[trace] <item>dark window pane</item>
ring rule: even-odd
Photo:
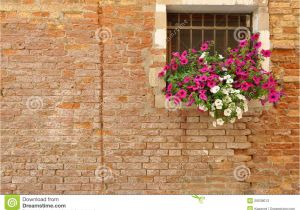
[[[202,14],[193,14],[192,19],[193,22],[192,23],[193,26],[202,26]]]
[[[180,50],[181,52],[185,50],[187,50],[191,48],[190,45],[190,30],[180,30]]]
[[[167,25],[170,26],[174,26],[178,24],[178,14],[171,14],[173,13],[167,15]]]
[[[204,17],[204,26],[214,26],[214,15],[205,14]]]
[[[216,37],[215,44],[215,48],[219,53],[223,53],[226,49],[227,45],[226,40],[226,30],[216,30]]]
[[[204,30],[204,41],[213,41],[214,39],[214,30]]]
[[[235,39],[234,32],[234,30],[229,30],[228,33],[228,47],[235,48],[236,48],[238,43]]]
[[[199,50],[197,49],[199,49],[201,44],[202,44],[202,30],[196,30],[196,29],[192,31],[192,48]]]
[[[168,56],[168,61],[170,61],[170,57],[172,52],[174,52],[178,51],[178,31],[176,30],[167,30],[167,50],[169,57]]]
[[[228,18],[228,26],[239,26],[239,21],[238,23],[239,19],[239,16],[229,15]]]
[[[216,15],[216,26],[226,26],[226,16],[224,15]]]
[[[183,26],[190,26],[190,15],[188,14],[180,14],[180,25]]]
[[[251,16],[249,15],[244,15],[240,16],[240,25],[246,27],[250,27],[251,21]]]
[[[240,26],[244,26],[247,27],[247,20],[246,16],[240,16]]]

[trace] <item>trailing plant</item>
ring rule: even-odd
[[[260,99],[263,105],[267,102],[272,103],[276,103],[283,95],[278,83],[274,78],[271,72],[267,71],[262,68],[262,63],[266,57],[270,57],[271,51],[261,49],[262,44],[259,40],[259,33],[256,33],[247,39],[240,41],[238,46],[234,49],[228,48],[225,57],[217,52],[211,53],[213,42],[204,42],[201,46],[199,50],[192,49],[181,52],[173,52],[171,60],[163,69],[158,76],[166,81],[167,85],[163,90],[168,101],[172,100],[174,104],[184,103],[188,106],[196,104],[200,111],[208,111],[210,115],[216,119],[213,123],[214,126],[221,125],[228,122],[233,123],[238,119],[242,118],[243,113],[248,111],[248,101],[255,99]]]

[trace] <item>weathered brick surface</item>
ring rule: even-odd
[[[155,92],[149,85],[149,74],[148,70],[162,65],[161,57],[166,52],[153,48],[153,34],[155,26],[155,0],[119,1],[113,5],[113,1],[104,1],[99,9],[97,0],[79,1],[66,1],[63,6],[60,1],[13,1],[3,0],[2,2],[1,21],[1,193],[108,194],[128,194],[229,193],[245,193],[278,194],[299,193],[299,83],[298,40],[299,30],[297,21],[299,5],[297,1],[269,1],[271,42],[273,47],[272,70],[282,78],[286,96],[280,104],[260,114],[253,112],[234,125],[213,128],[209,117],[192,109],[172,112],[156,108],[154,104]],[[238,182],[233,175],[234,168],[245,163],[251,170],[251,175],[245,182]],[[110,30],[108,38],[100,42],[95,37],[95,32],[102,27]]]

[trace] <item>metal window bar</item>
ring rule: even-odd
[[[229,30],[234,30],[239,27],[241,27],[241,16],[245,17],[246,22],[246,26],[252,32],[252,13],[237,13],[233,14],[223,13],[217,13],[213,14],[205,13],[195,13],[189,14],[189,26],[185,25],[181,23],[181,15],[188,15],[185,13],[172,13],[167,15],[167,31],[174,35],[175,33],[177,40],[176,49],[172,49],[173,45],[172,46],[172,41],[173,37],[168,37],[167,51],[169,55],[168,56],[168,61],[170,61],[171,53],[175,51],[179,51],[181,46],[181,35],[182,37],[181,30],[189,30],[190,33],[189,48],[193,48],[193,30],[201,30],[201,43],[206,42],[204,35],[205,35],[205,31],[209,30],[213,30],[213,40],[216,44],[216,30],[225,30],[225,43],[224,45],[227,49],[229,42]],[[205,26],[205,15],[213,15],[213,26]],[[217,15],[221,15],[225,16],[225,26],[219,26],[216,24],[217,20]],[[169,23],[169,19],[170,15],[177,15],[177,24],[171,25]],[[194,15],[201,16],[201,26],[194,25]],[[229,26],[230,20],[234,20],[234,18],[230,19],[232,16],[237,17],[237,22],[238,20],[237,26]],[[217,48],[214,46],[214,50]],[[221,49],[224,50],[226,49]]]

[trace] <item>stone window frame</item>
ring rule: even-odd
[[[153,36],[153,50],[160,50],[164,51],[164,55],[162,55],[164,62],[166,61],[167,33],[167,12],[181,12],[185,11],[201,13],[212,13],[233,11],[231,13],[252,12],[252,26],[253,32],[260,32],[260,39],[262,42],[261,48],[266,49],[270,49],[270,40],[269,23],[268,0],[201,0],[203,1],[195,0],[157,0],[155,7],[155,30]],[[149,80],[150,86],[154,89],[155,103],[155,108],[165,108],[165,95],[160,91],[166,86],[165,82],[157,77],[158,73],[163,68],[161,67],[157,67],[149,68]],[[268,57],[262,65],[265,70],[269,70],[270,60]],[[253,107],[257,107],[261,104],[256,101],[251,102]]]

